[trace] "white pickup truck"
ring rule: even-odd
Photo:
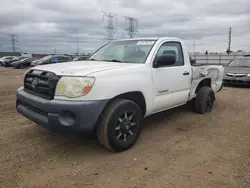
[[[113,41],[106,44],[99,49],[86,61],[71,62],[39,66],[28,69],[25,73],[24,78],[24,86],[17,90],[17,94],[16,107],[18,112],[38,124],[51,130],[57,131],[76,132],[96,132],[99,142],[104,146],[114,152],[120,152],[131,148],[136,142],[139,136],[141,127],[140,120],[149,115],[185,104],[189,101],[193,101],[194,109],[197,113],[205,114],[211,111],[215,98],[215,93],[221,90],[224,71],[223,66],[215,65],[201,65],[191,66],[189,55],[187,48],[182,40],[175,38],[139,38],[137,39],[130,39]]]

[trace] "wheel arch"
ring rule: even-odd
[[[140,109],[141,109],[142,115],[143,117],[146,113],[146,101],[144,96],[142,92],[140,91],[130,91],[132,92],[128,92],[120,94],[114,97],[110,100],[110,102],[117,99],[121,99],[130,100],[137,104]]]
[[[110,99],[108,103],[105,106],[103,110],[104,111],[107,106],[113,101],[117,99],[123,99],[132,101],[137,104],[140,109],[141,109],[142,114],[143,118],[146,113],[147,107],[145,98],[142,92],[140,91],[129,91],[131,92],[127,92],[119,94]]]
[[[201,80],[197,86],[195,91],[195,95],[197,93],[199,89],[206,86],[207,87],[211,87],[209,88],[213,87],[211,85],[211,79],[210,78],[206,78],[202,80]]]

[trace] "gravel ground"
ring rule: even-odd
[[[238,88],[224,87],[222,91],[216,95],[217,99],[212,113],[205,115],[200,115],[193,113],[188,105],[154,115],[144,120],[142,132],[136,146],[126,152],[115,154],[110,152],[99,145],[94,136],[88,136],[60,135],[52,133],[45,129],[40,127],[18,114],[15,109],[15,93],[17,88],[22,85],[24,70],[18,70],[0,67],[0,98],[1,102],[0,125],[0,187],[21,188],[29,187],[36,188],[47,187],[51,188],[55,187],[62,188],[77,187],[86,188],[90,187],[115,188],[145,188],[161,188],[165,187],[172,188],[188,187],[193,188],[200,187],[205,188],[209,187],[232,188],[250,188],[250,182],[250,88]]]

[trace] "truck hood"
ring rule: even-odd
[[[246,74],[250,74],[250,67],[225,67],[225,73],[237,73]]]
[[[42,65],[31,68],[33,70],[40,70],[44,71],[53,72],[58,75],[73,76],[86,76],[94,73],[97,72],[108,70],[121,68],[125,68],[139,66],[139,64],[127,63],[112,62],[100,61],[76,61],[78,62],[73,62],[59,63],[47,65]]]

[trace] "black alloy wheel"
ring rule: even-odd
[[[136,115],[132,112],[125,112],[125,113],[121,115],[118,119],[117,123],[115,127],[116,136],[117,140],[124,142],[128,141],[136,134],[137,124]]]
[[[206,112],[211,112],[212,110],[213,105],[214,101],[213,93],[211,92],[210,92],[207,97],[206,101],[205,112],[208,113]]]
[[[137,104],[132,101],[123,99],[117,99],[110,102],[104,110],[99,119],[96,130],[98,139],[100,143],[108,149],[115,152],[121,152],[130,149],[136,142],[139,136],[140,132],[140,122],[142,118],[142,114],[140,109]]]
[[[202,87],[198,90],[196,98],[194,100],[194,109],[196,113],[204,114],[207,113],[211,112],[212,110],[215,99],[215,95],[212,88],[210,87]]]

